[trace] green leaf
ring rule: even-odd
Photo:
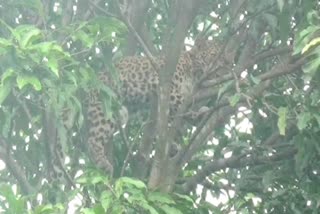
[[[234,107],[239,101],[241,97],[241,94],[237,93],[236,94],[230,97],[229,98],[229,102],[232,107]]]
[[[310,26],[311,25],[318,25],[318,23],[317,23],[319,20],[318,11],[314,10],[310,11],[307,15],[307,20]]]
[[[115,191],[117,195],[118,199],[124,192],[124,187],[131,188],[129,191],[132,192],[135,190],[131,187],[133,186],[138,189],[146,189],[146,185],[141,181],[139,180],[126,177],[120,177],[115,183]]]
[[[310,96],[311,100],[311,106],[313,106],[317,107],[320,103],[320,91],[318,90],[314,90],[311,94]]]
[[[316,54],[316,57],[312,60],[309,61],[302,66],[302,68],[305,74],[306,74],[310,77],[313,77],[316,73],[317,71],[318,73],[318,69],[320,65],[320,59],[318,54]],[[316,50],[312,51],[314,52],[318,51]]]
[[[127,177],[123,177],[119,179],[118,179],[115,186],[116,186],[116,189],[120,190],[119,193],[120,194],[122,194],[122,188],[125,186],[131,185],[139,189],[145,189],[148,187],[143,182],[137,179],[135,179]]]
[[[84,119],[84,117],[82,113],[82,107],[81,103],[77,97],[73,96],[71,96],[72,103],[73,103],[76,108],[75,110],[78,112],[78,126],[81,127],[83,123]]]
[[[150,192],[148,195],[148,200],[152,202],[164,204],[175,204],[174,200],[169,197],[169,195],[159,192]]]
[[[51,71],[58,77],[59,77],[59,71],[58,66],[59,68],[58,61],[56,58],[52,57],[50,57],[49,59],[48,57],[48,61],[47,64]]]
[[[112,214],[116,214],[125,213],[125,209],[126,210],[124,206],[120,203],[118,202],[120,201],[116,201],[113,205],[110,213]]]
[[[149,213],[154,214],[159,214],[159,212],[157,212],[155,208],[151,206],[146,202],[147,203],[139,203],[140,207],[141,207],[145,210],[149,211]]]
[[[255,83],[254,84],[258,85],[261,81],[261,79],[250,74],[250,76],[251,80]]]
[[[115,92],[109,87],[107,85],[103,84],[101,86],[101,90],[108,96],[112,98],[115,98],[116,96]]]
[[[96,214],[94,210],[93,209],[85,208],[81,210],[81,213],[86,214]]]
[[[5,47],[12,46],[12,42],[9,40],[2,38],[0,38],[0,47]]]
[[[93,48],[91,47],[93,46],[95,42],[94,35],[90,35],[84,31],[82,30],[78,30],[73,37],[73,41],[74,40],[78,39],[79,40],[83,43],[85,47],[89,48]]]
[[[8,203],[10,213],[24,213],[24,212],[26,208],[24,205],[25,203],[23,199],[15,195],[13,191],[11,186],[4,184],[3,183],[0,187],[0,195],[4,197],[6,202]]]
[[[54,211],[53,208],[54,207],[50,204],[45,205],[37,206],[34,210],[32,214],[37,214],[52,213]]]
[[[298,118],[298,121],[297,126],[299,130],[301,130],[305,129],[308,125],[309,121],[313,118],[310,112],[304,112],[300,114],[299,113],[297,120]]]
[[[294,42],[294,51],[293,53],[294,55],[301,52],[304,47],[312,40],[313,34],[319,30],[320,28],[320,27],[316,26],[309,26],[301,31],[296,37],[297,37]]]
[[[94,206],[93,211],[94,209],[94,214],[105,214],[105,210],[103,208],[101,204],[98,204]]]
[[[219,100],[224,93],[229,89],[230,89],[230,87],[233,83],[234,85],[233,81],[230,81],[228,82],[224,84],[223,84],[222,88],[219,89],[217,100]]]
[[[107,118],[112,120],[113,122],[114,120],[112,106],[112,99],[111,101],[110,97],[109,97],[105,99],[103,99],[103,108],[104,106],[103,110],[106,117]]]
[[[0,38],[0,52],[1,56],[3,53],[3,55],[9,51],[11,46],[13,46],[12,42],[6,39],[2,38]]]
[[[19,43],[22,49],[26,48],[33,43],[33,42],[42,38],[42,32],[37,28],[32,25],[19,25],[18,27],[13,30],[13,34]]]
[[[147,188],[145,184],[145,183],[142,182],[142,181],[135,179],[127,177],[123,177],[118,180],[119,181],[126,185],[129,184],[134,186],[139,189],[145,189]]]
[[[94,185],[96,184],[103,183],[107,183],[108,181],[107,177],[104,176],[100,171],[96,170],[92,170],[88,171],[84,174],[78,178],[76,180],[77,183],[86,184]]]
[[[1,80],[1,84],[5,84],[4,83],[6,80],[14,75],[14,70],[11,68],[7,69],[2,75]]]
[[[84,84],[86,85],[90,79],[90,75],[88,69],[89,71],[89,68],[81,66],[80,65],[79,72],[81,76],[80,81],[82,82],[79,84]]]
[[[42,88],[42,86],[38,78],[34,76],[20,75],[19,75],[16,80],[17,82],[18,87],[20,90],[24,88],[25,86],[29,84],[33,86],[33,87],[36,91],[40,91]]]
[[[314,117],[316,120],[320,128],[320,114],[315,114]]]
[[[89,183],[89,179],[87,178],[88,177],[82,176],[76,179],[76,183],[83,184],[88,184]]]
[[[184,195],[176,193],[175,194],[176,196],[182,199],[191,203],[192,205],[194,203],[193,199],[188,195]]]
[[[35,57],[37,64],[38,62],[39,64],[38,59],[40,54],[41,58],[46,58],[47,62],[47,65],[54,74],[58,77],[59,77],[59,60],[67,60],[72,61],[72,59],[69,53],[64,51],[62,47],[55,42],[42,42],[28,47],[28,50],[33,53],[36,57]],[[38,53],[38,55],[34,53],[34,52]]]
[[[0,85],[0,105],[1,105],[10,93],[12,88],[12,83],[11,81],[8,81],[4,82],[4,83]]]
[[[286,107],[280,107],[278,110],[278,123],[277,123],[280,134],[281,135],[285,135],[286,128],[287,124],[286,122],[287,118],[287,114],[288,110]]]
[[[64,52],[62,47],[55,42],[53,41],[49,41],[51,42],[43,42],[35,44],[27,48],[30,50],[40,51],[41,53],[45,55],[49,55],[51,53],[56,52],[61,53],[66,55],[70,55],[65,52]]]
[[[94,185],[95,184],[101,183],[105,181],[103,180],[105,180],[103,176],[96,176],[92,178],[91,177],[90,183]]]
[[[43,205],[36,207],[32,213],[33,214],[49,214],[64,213],[65,209],[63,205],[60,203],[54,205],[50,204]]]
[[[163,213],[170,214],[183,214],[181,211],[173,207],[171,207],[167,205],[161,205],[160,208],[165,212]]]
[[[100,200],[101,204],[105,211],[107,211],[112,203],[113,201],[112,193],[109,191],[104,191],[101,193]]]
[[[286,193],[288,190],[286,189],[280,189],[272,192],[272,197],[275,198],[279,197]]]
[[[302,49],[301,53],[304,54],[306,52],[312,47],[320,44],[320,37],[318,37],[313,39]]]
[[[42,36],[41,31],[38,29],[30,29],[29,31],[25,33],[26,34],[22,37],[21,44],[22,48],[24,48],[28,46],[28,45],[33,43],[35,41],[41,38]]]

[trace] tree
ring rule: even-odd
[[[319,20],[318,1],[278,0],[261,1],[257,0],[198,0],[152,1],[142,0],[120,1],[114,0],[64,1],[36,0],[20,1],[0,1],[0,70],[1,74],[0,95],[0,157],[2,168],[0,172],[0,210],[6,213],[64,213],[73,209],[75,213],[317,213],[320,203],[320,143],[320,123]],[[90,125],[87,120],[87,107],[90,91],[97,89],[102,91],[106,116],[118,121],[121,105],[114,87],[102,84],[97,78],[98,71],[105,70],[116,79],[118,74],[112,62],[122,57],[135,54],[148,57],[151,61],[160,55],[165,57],[165,66],[159,70],[159,90],[148,108],[131,114],[128,122],[124,128],[119,123],[119,132],[112,137],[114,175],[98,169],[92,161],[86,145]],[[207,71],[197,80],[192,94],[187,98],[172,119],[168,114],[169,104],[169,89],[175,67],[182,52],[189,50],[195,40],[205,37],[220,43],[218,58],[200,69]],[[198,116],[186,121],[185,115],[194,114]]]

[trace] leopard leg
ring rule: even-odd
[[[116,129],[116,125],[111,119],[107,119],[103,111],[103,106],[101,102],[97,101],[90,104],[88,108],[88,119],[90,124],[88,142],[88,147],[91,158],[97,167],[108,173],[113,174],[112,157],[109,156],[110,152],[106,152],[106,148],[112,146],[110,140],[112,136]]]
[[[57,139],[57,142],[53,143],[50,144],[50,167],[48,177],[49,183],[64,183],[65,179],[64,178],[64,168],[63,162],[65,155],[60,144],[59,139]]]
[[[68,173],[65,165],[65,161],[67,154],[66,155],[68,144],[68,139],[69,133],[72,128],[75,114],[70,114],[68,110],[63,110],[58,119],[57,122],[53,122],[52,123],[53,119],[49,119],[51,120],[50,127],[48,123],[48,135],[51,136],[48,145],[48,153],[47,153],[49,161],[48,164],[48,180],[49,184],[67,184],[71,186],[74,186],[73,182]],[[50,118],[53,117],[53,115],[50,115]]]

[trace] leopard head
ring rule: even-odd
[[[222,53],[222,46],[220,42],[216,39],[210,40],[204,37],[200,37],[195,40],[195,43],[193,47],[190,51],[190,57],[192,61],[193,67],[193,72],[194,72],[196,76],[200,76],[205,72],[209,69],[208,68],[212,66],[212,63],[218,63],[218,58]]]

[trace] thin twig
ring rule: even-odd
[[[0,137],[0,159],[2,159],[6,164],[9,170],[15,178],[16,178],[20,185],[24,194],[29,195],[36,192],[36,189],[33,187],[31,185],[28,181],[24,172],[23,168],[19,165],[17,161],[13,159],[11,155],[10,150],[7,145],[10,145],[6,141],[1,135]]]
[[[256,166],[268,163],[272,163],[278,161],[285,160],[291,158],[293,158],[297,151],[298,150],[292,147],[286,150],[286,151],[277,153],[271,156],[263,157],[250,156],[248,157],[245,155],[241,154],[241,155],[229,158],[225,158],[217,160],[210,162],[200,170],[198,171],[196,175],[188,179],[186,183],[182,186],[185,192],[189,192],[196,184],[202,181],[209,175],[219,170],[227,168],[240,168],[250,166]]]
[[[145,123],[141,125],[139,129],[130,146],[125,159],[121,170],[120,176],[121,178],[124,174],[125,169],[128,163],[129,162],[132,155],[132,150],[133,152],[134,144],[135,146],[139,135],[141,131],[147,123]]]
[[[121,18],[115,14],[108,11],[99,6],[97,3],[92,0],[89,0],[89,3],[97,9],[104,13],[105,15],[119,19]]]
[[[118,0],[114,0],[115,3],[117,7],[117,9],[120,15],[121,20],[126,24],[129,30],[134,36],[143,49],[146,55],[151,63],[156,72],[159,73],[159,68],[157,64],[154,59],[153,55],[152,54],[145,43],[142,38],[132,25],[130,21],[125,17],[120,8],[120,5]]]

